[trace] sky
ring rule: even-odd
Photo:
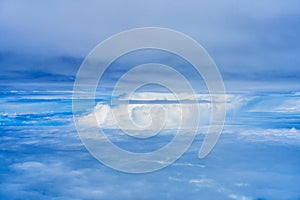
[[[159,0],[147,1],[129,0],[95,1],[72,0],[34,1],[0,0],[0,199],[184,199],[212,199],[259,200],[266,199],[300,199],[300,169],[300,31],[300,2],[296,0],[272,0],[250,1],[241,0],[183,1]],[[218,97],[214,103],[209,95],[203,79],[187,61],[174,54],[163,51],[150,49],[131,52],[115,60],[105,72],[96,90],[96,98],[92,107],[77,113],[72,108],[73,85],[82,62],[97,45],[113,35],[132,28],[157,27],[173,29],[189,36],[202,45],[218,67],[224,82],[226,93],[226,117],[221,137],[215,147],[205,159],[199,159],[198,154],[211,118],[211,111],[223,103]],[[94,124],[103,129],[114,145],[129,151],[140,153],[155,151],[171,141],[182,119],[182,111],[187,115],[183,120],[187,133],[194,122],[196,113],[193,100],[193,94],[181,91],[178,77],[167,74],[160,70],[136,71],[132,80],[123,82],[123,88],[129,87],[138,80],[164,80],[170,87],[178,89],[177,97],[167,88],[152,84],[139,88],[132,94],[112,92],[113,85],[135,66],[152,62],[171,66],[187,79],[195,91],[195,96],[200,114],[197,132],[190,148],[177,160],[166,168],[150,173],[134,175],[114,170],[101,163],[89,153],[78,134],[73,118],[92,130]],[[165,129],[157,135],[144,140],[126,135],[120,129],[135,132],[146,129],[157,130],[162,126],[161,119]],[[149,136],[147,131],[139,136]],[[183,106],[178,105],[178,100],[182,100]],[[113,47],[106,52],[114,52]]]
[[[36,82],[43,83],[49,82],[67,84],[72,82],[83,59],[97,44],[111,36],[125,30],[142,27],[163,27],[177,30],[192,37],[206,49],[217,65],[223,76],[227,81],[225,86],[230,90],[239,90],[238,86],[256,90],[262,88],[291,90],[291,88],[298,88],[300,58],[299,57],[299,16],[298,1],[257,1],[253,2],[245,1],[187,1],[183,2],[177,1],[151,1],[147,2],[133,1],[111,1],[107,2],[97,1],[63,1],[40,2],[36,1],[4,1],[0,2],[0,27],[1,39],[0,60],[2,85],[11,85]],[[18,81],[11,84],[6,84],[14,77],[18,77]]]

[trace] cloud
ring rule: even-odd
[[[180,93],[175,96],[171,93],[147,92],[137,92],[130,95],[125,94],[118,97],[114,97],[112,106],[109,102],[99,102],[90,113],[82,115],[78,122],[86,125],[87,127],[93,124],[93,120],[96,118],[98,125],[103,128],[120,128],[126,130],[151,130],[172,129],[176,129],[180,128],[185,129],[193,129],[198,115],[199,113],[199,122],[196,123],[202,128],[207,126],[210,122],[212,107],[211,96],[208,94],[195,94],[197,101],[193,101],[194,95],[184,93]],[[243,112],[248,109],[248,105],[256,96],[237,94],[226,94],[226,110],[228,116],[233,117],[238,113]],[[223,100],[220,96],[216,95],[215,104],[215,108],[217,111]]]
[[[287,100],[283,102],[282,103],[282,104],[275,108],[274,111],[281,112],[300,112],[300,99],[289,99],[291,100]]]
[[[27,198],[29,197],[34,198],[46,198],[55,197],[61,199],[79,199],[83,198],[96,199],[103,198],[105,192],[99,188],[92,185],[86,182],[87,177],[84,177],[90,169],[76,170],[71,169],[60,161],[56,162],[49,162],[45,163],[34,161],[27,161],[29,162],[18,163],[12,164],[9,169],[15,172],[13,173],[19,174],[24,179],[18,181],[16,177],[9,181],[11,183],[2,184],[2,190],[6,190],[6,192],[10,193],[9,198],[16,197],[23,194]],[[45,191],[45,193],[39,192],[35,190],[28,190],[25,188],[33,188],[31,187]],[[64,186],[60,185],[64,182]],[[81,187],[84,185],[86,187]],[[15,185],[15,187],[11,186]]]
[[[187,198],[242,199],[262,197],[268,199],[273,199],[280,195],[289,198],[297,198],[299,188],[297,183],[300,179],[297,172],[299,160],[298,151],[300,133],[297,128],[284,129],[280,128],[268,129],[252,127],[248,127],[235,131],[235,126],[229,126],[226,133],[221,138],[211,155],[205,159],[198,159],[197,154],[203,135],[198,135],[192,147],[178,160],[172,166],[150,174],[134,175],[116,172],[103,165],[93,158],[84,148],[76,133],[73,125],[69,127],[64,126],[56,127],[30,126],[1,126],[1,134],[0,157],[2,161],[2,166],[0,172],[0,199],[96,199],[116,199],[120,198],[129,199],[147,197],[152,199],[163,198]],[[134,150],[139,147],[145,151],[159,144],[166,144],[162,137],[145,145],[138,146],[137,141],[132,141],[128,137],[120,136],[112,130],[110,133],[119,139],[114,141],[120,147],[128,147]],[[242,102],[238,109],[250,106],[238,97],[229,97],[231,103]],[[142,98],[155,99],[155,95],[139,94]],[[257,115],[247,115],[247,120],[257,121]],[[261,184],[269,192],[261,196]],[[251,162],[249,162],[249,154],[256,155],[251,157]]]
[[[171,93],[139,92],[130,96],[124,95],[117,97],[112,101],[116,103],[113,107],[109,102],[99,102],[90,113],[84,114],[79,118],[80,122],[88,127],[92,125],[95,118],[98,124],[101,128],[118,129],[127,130],[133,134],[137,134],[143,132],[147,137],[148,132],[156,133],[162,130],[177,130],[180,128],[188,130],[192,129],[197,113],[195,106],[199,109],[200,115],[198,126],[199,133],[205,133],[210,120],[212,107],[210,94],[196,94],[197,103],[191,104],[191,99],[189,94],[182,93],[178,94],[178,98],[183,101],[181,105]],[[298,102],[297,95],[293,94],[281,95],[276,93],[268,95],[250,94],[226,94],[227,101],[226,106],[226,121],[223,133],[239,132],[242,135],[254,140],[266,140],[280,142],[297,142],[300,135],[298,123],[299,119],[295,114],[299,112],[297,109]],[[283,118],[289,113],[295,113],[289,119]],[[257,116],[260,116],[260,120],[256,120]],[[218,108],[218,99],[217,101],[216,108]]]
[[[138,104],[120,105],[112,107],[106,104],[98,103],[95,108],[93,113],[83,116],[80,121],[88,126],[95,116],[98,123],[102,128],[117,128],[116,124],[125,130],[159,130],[164,128],[169,129],[175,129],[179,128],[182,122],[181,128],[185,129],[194,127],[192,125],[194,116],[197,116],[197,110],[193,109],[195,105],[189,104],[179,105],[181,104]],[[204,115],[209,114],[209,105],[201,105],[206,110]],[[205,116],[206,120],[209,120],[209,116]],[[182,112],[185,113],[185,116],[182,115]]]
[[[44,46],[61,51],[87,53],[94,45],[112,34],[128,28],[143,26],[164,26],[181,30],[191,34],[202,41],[208,41],[208,43],[236,44],[240,42],[247,43],[253,41],[254,35],[247,31],[253,31],[251,28],[274,22],[274,20],[278,19],[294,14],[298,14],[298,10],[292,5],[298,5],[297,1],[291,0],[286,3],[269,1],[250,4],[246,2],[238,3],[234,1],[229,1],[225,2],[219,1],[205,2],[191,1],[187,4],[182,2],[163,2],[162,1],[142,2],[137,1],[125,2],[120,1],[104,2],[92,1],[88,3],[84,1],[72,2],[53,1],[50,3],[41,3],[34,1],[30,1],[26,3],[19,1],[1,1],[1,20],[3,40],[9,40],[5,44],[7,47],[19,44],[20,49],[25,46],[34,49],[42,50]],[[13,36],[20,36],[19,32],[23,33],[21,38],[14,37],[17,41],[12,40]],[[220,29],[223,33],[222,37],[218,37]],[[261,30],[257,29],[255,34],[261,34]],[[236,9],[232,13],[232,7]],[[257,12],[251,12],[248,10],[254,10]],[[267,10],[265,5],[269,5]],[[194,25],[199,23],[199,27]],[[210,20],[208,23],[207,16]]]
[[[289,93],[283,94],[273,93],[263,96],[257,95],[256,97],[254,96],[253,100],[253,104],[249,109],[250,112],[270,112],[291,113],[295,113],[300,112],[300,99],[298,94],[297,92],[295,93]]]
[[[81,60],[100,42],[114,34],[131,28],[149,26],[158,26],[175,29],[183,32],[194,38],[206,48],[220,69],[224,78],[228,81],[234,80],[245,83],[250,80],[256,82],[298,82],[299,66],[299,26],[299,18],[298,1],[290,0],[285,3],[270,0],[255,3],[239,2],[233,0],[225,2],[219,1],[201,2],[197,1],[181,2],[155,1],[147,2],[132,1],[128,2],[116,1],[105,2],[93,1],[88,2],[83,1],[71,2],[51,1],[51,3],[41,3],[34,1],[25,2],[19,1],[1,1],[0,11],[1,55],[1,61],[6,60],[8,56],[7,52],[12,53],[13,60],[22,60],[21,64],[17,67],[15,62],[3,62],[0,68],[19,68],[21,72],[32,68],[38,73],[58,71],[66,71],[62,73],[73,76],[78,68]],[[32,59],[45,61],[50,58],[54,60],[60,57],[70,57],[78,63],[72,64],[73,68],[69,66],[60,66],[63,61],[45,68],[45,64],[24,65],[24,53]],[[228,84],[228,88],[236,88],[239,84]],[[16,74],[7,74],[7,80]],[[259,88],[271,86],[264,84],[260,84]],[[5,67],[6,63],[10,67]]]
[[[131,96],[123,95],[120,97],[116,97],[113,101],[113,105],[111,105],[107,102],[99,102],[95,107],[92,112],[84,115],[79,120],[79,122],[86,125],[87,127],[93,124],[93,120],[96,118],[98,125],[103,128],[120,128],[124,130],[134,130],[139,131],[144,130],[154,130],[158,131],[164,129],[176,129],[180,128],[185,129],[196,129],[195,124],[202,126],[207,126],[210,122],[212,107],[210,94],[196,94],[197,101],[192,103],[193,95],[182,93],[176,94],[177,97],[170,93],[140,92],[142,93],[135,93]],[[241,108],[248,98],[241,100],[244,98],[231,95],[227,95],[228,99],[228,113]],[[215,109],[218,110],[222,103],[222,98],[216,95]],[[198,114],[199,116],[199,122],[198,119]],[[128,99],[130,103],[128,104]]]
[[[228,197],[231,199],[238,200],[251,200],[252,198],[246,196],[234,194],[230,194]]]
[[[256,142],[271,141],[280,143],[299,144],[300,140],[300,130],[297,129],[293,127],[292,128],[288,128],[270,129],[258,129],[260,128],[245,130],[241,130],[239,131],[241,135],[245,136],[251,140]]]
[[[190,185],[191,184],[195,184],[197,187],[204,188],[202,187],[212,188],[216,187],[217,184],[216,183],[213,179],[201,178],[203,179],[193,179],[189,180]]]

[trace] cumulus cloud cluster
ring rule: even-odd
[[[186,93],[177,94],[177,97],[170,93],[140,92],[142,93],[136,93],[130,96],[130,100],[128,96],[123,96],[114,101],[118,103],[112,106],[107,103],[99,102],[95,107],[92,112],[83,116],[79,120],[80,122],[87,125],[92,125],[92,121],[96,118],[98,125],[103,128],[120,128],[126,130],[150,130],[173,129],[179,129],[177,128],[185,129],[194,128],[195,119],[198,126],[207,126],[210,122],[212,109],[216,109],[217,113],[220,105],[225,103],[222,98],[216,98],[215,102],[213,103],[209,94],[196,94],[197,102],[191,102],[193,95],[185,94]],[[226,105],[228,113],[233,113],[238,111],[252,99],[254,98],[240,95],[227,95],[227,100]]]
[[[138,130],[153,129],[158,130],[164,128],[170,129],[183,128],[188,128],[193,119],[194,116],[197,116],[197,110],[194,110],[194,105],[188,104],[183,105],[175,104],[137,104],[121,105],[114,107],[112,107],[107,104],[98,103],[93,112],[89,114],[82,117],[80,121],[88,125],[91,120],[96,117],[98,123],[101,127],[108,128],[115,128],[119,127],[124,129],[133,130]],[[208,110],[210,109],[208,105],[202,106]],[[182,108],[186,114],[186,116],[182,116]],[[185,127],[180,127],[182,123]]]
[[[218,105],[225,102],[216,102],[214,108],[210,97],[208,94],[197,95],[198,99],[197,101],[192,102],[192,95],[186,94],[178,94],[176,98],[172,93],[165,93],[144,92],[132,95],[129,100],[128,97],[121,97],[113,102],[118,102],[114,105],[110,105],[106,103],[100,102],[96,105],[92,112],[81,117],[79,121],[87,125],[94,124],[90,122],[96,118],[99,126],[103,128],[120,128],[126,130],[154,130],[158,131],[164,129],[194,129],[199,125],[207,125],[210,121],[211,113],[212,109],[218,110]]]

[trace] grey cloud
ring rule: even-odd
[[[220,69],[222,75],[229,80],[244,81],[238,78],[243,77],[247,80],[261,80],[276,81],[278,78],[284,82],[289,82],[291,77],[295,80],[299,80],[295,74],[299,74],[300,59],[298,55],[300,51],[299,26],[300,13],[298,9],[299,5],[298,1],[290,0],[285,2],[268,0],[256,2],[229,0],[231,1],[211,1],[207,2],[197,1],[152,1],[148,2],[132,1],[116,1],[101,1],[53,1],[49,2],[31,1],[1,1],[0,10],[0,51],[2,55],[1,71],[5,74],[7,67],[24,70],[45,71],[53,74],[53,71],[73,76],[78,68],[81,60],[100,42],[118,32],[137,27],[152,26],[157,26],[175,29],[191,36],[206,48]],[[62,56],[73,57],[78,61],[70,67],[59,64],[45,67],[39,65],[34,62],[42,57],[49,59],[55,59]],[[12,52],[16,60],[22,60],[19,55],[25,54],[35,60],[32,65],[10,65],[4,66],[7,52]],[[10,73],[9,77],[15,75]]]

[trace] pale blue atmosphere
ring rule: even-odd
[[[249,200],[286,199],[295,200],[300,199],[300,17],[300,4],[297,0],[279,1],[151,1],[147,2],[137,1],[47,1],[12,1],[2,0],[0,4],[0,163],[0,199],[184,199],[224,199]],[[138,27],[161,27],[177,30],[191,37],[204,47],[218,67],[223,79],[227,95],[227,114],[222,134],[214,149],[204,159],[199,159],[198,154],[209,118],[206,107],[210,105],[205,84],[189,63],[175,55],[159,50],[144,50],[132,52],[122,56],[111,64],[98,85],[95,102],[95,113],[99,122],[112,142],[121,148],[138,153],[158,150],[174,138],[174,129],[169,129],[154,137],[147,139],[138,139],[121,134],[120,130],[111,127],[111,118],[103,113],[103,109],[108,108],[111,100],[123,98],[112,96],[112,86],[127,72],[135,66],[151,62],[161,63],[172,67],[185,76],[195,90],[204,117],[193,143],[183,156],[169,166],[160,170],[143,174],[133,174],[116,171],[102,164],[89,153],[79,138],[73,119],[72,104],[73,85],[80,65],[92,49],[102,41],[119,32]],[[137,110],[142,106],[157,104],[167,107],[171,103],[169,91],[154,85],[149,85],[140,91],[129,104]],[[82,113],[78,113],[88,125],[91,111],[87,110]],[[145,115],[139,113],[134,118],[139,122],[144,123]],[[177,87],[181,86],[170,76],[164,76]],[[171,113],[171,123],[176,112]]]

